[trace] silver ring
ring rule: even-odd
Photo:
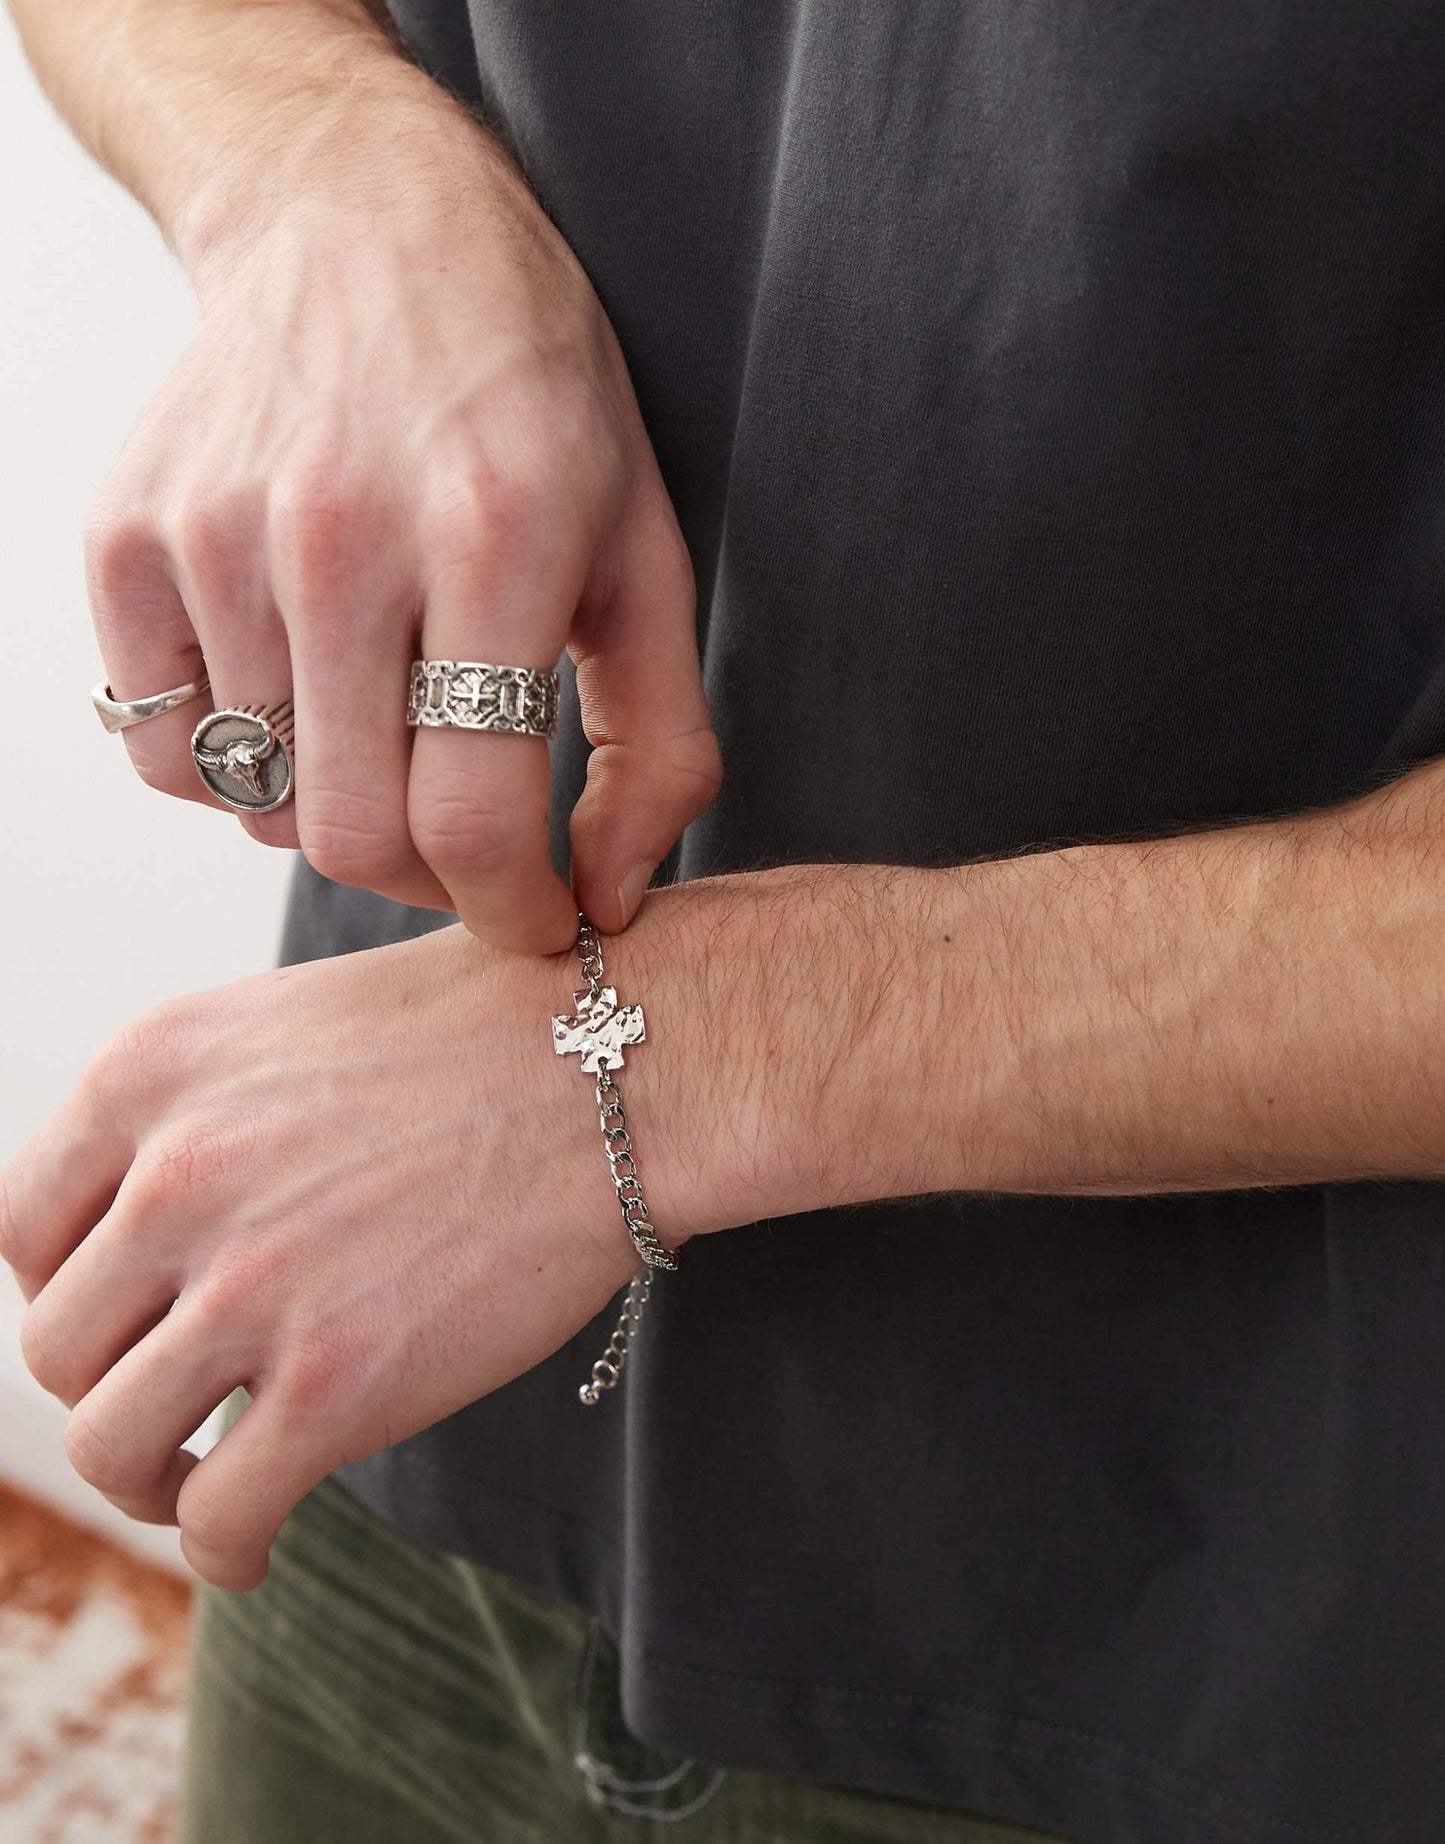
[[[414,660],[411,669],[407,721],[413,727],[448,727],[529,735],[553,736],[557,728],[559,676],[555,670],[444,660]]]
[[[232,707],[211,712],[197,726],[191,738],[191,750],[202,781],[215,796],[231,808],[244,813],[262,813],[282,806],[293,792],[294,706],[289,700],[276,705]]]
[[[205,693],[209,688],[209,676],[203,669],[198,679],[170,690],[149,697],[132,700],[117,700],[112,695],[108,681],[104,681],[91,692],[92,701],[106,731],[113,734],[161,715]]]

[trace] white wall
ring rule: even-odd
[[[288,857],[253,844],[230,817],[152,793],[130,773],[122,744],[102,731],[86,695],[101,672],[86,610],[80,544],[87,507],[135,417],[191,336],[194,318],[188,286],[147,218],[75,145],[39,91],[0,7],[0,526],[0,1162],[4,1162],[60,1102],[91,1053],[125,1020],[166,996],[221,983],[269,965],[274,952]],[[0,1475],[133,1536],[137,1533],[69,1472],[60,1450],[64,1411],[32,1385],[15,1350],[20,1296],[0,1268]],[[172,1533],[147,1533],[139,1541],[164,1557],[175,1557]]]

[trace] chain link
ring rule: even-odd
[[[602,1356],[592,1365],[591,1380],[579,1389],[579,1398],[584,1405],[595,1405],[604,1391],[617,1386],[632,1340],[638,1331],[651,1288],[654,1267],[674,1272],[678,1267],[678,1258],[661,1243],[651,1222],[642,1190],[622,1099],[610,1062],[600,1059],[596,1077],[596,1104],[611,1178],[626,1229],[644,1265],[630,1281],[618,1320]],[[579,911],[578,950],[590,1000],[597,1001],[602,993],[604,973],[600,936],[592,922]]]
[[[591,1407],[597,1403],[602,1392],[617,1385],[626,1359],[629,1342],[638,1329],[649,1294],[652,1280],[652,1268],[644,1266],[630,1280],[619,1318],[602,1356],[592,1365],[591,1380],[579,1389],[579,1400]]]

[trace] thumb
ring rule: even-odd
[[[592,746],[585,788],[571,817],[572,881],[578,904],[604,932],[617,932],[628,924],[658,863],[691,821],[706,809],[722,784],[721,758],[703,691],[695,624],[695,596],[690,559],[660,481],[655,499],[628,521],[613,592],[600,607],[579,619],[568,645],[575,662],[582,724]]]

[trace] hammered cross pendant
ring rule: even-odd
[[[554,1015],[552,1022],[555,1052],[559,1055],[581,1053],[581,1070],[594,1076],[601,1070],[619,1067],[624,1063],[623,1047],[645,1041],[645,1025],[641,1005],[618,1006],[616,989],[607,985],[594,992],[586,988],[574,992],[575,1015]]]

